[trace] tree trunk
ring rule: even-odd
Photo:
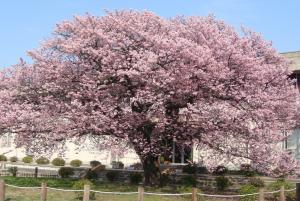
[[[145,179],[144,181],[144,185],[149,186],[154,186],[159,184],[159,176],[160,178],[159,170],[159,166],[157,162],[157,157],[153,156],[149,155],[151,156],[145,156],[147,157],[143,159],[143,163],[144,175]]]

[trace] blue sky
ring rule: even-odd
[[[89,13],[96,15],[103,15],[105,10],[123,9],[150,10],[163,17],[170,17],[178,15],[183,15],[187,16],[194,15],[205,16],[203,15],[213,14],[217,17],[238,28],[242,25],[248,27],[257,32],[261,32],[265,39],[273,42],[274,47],[280,52],[300,50],[300,11],[300,0],[288,0],[284,1],[278,0],[180,0],[88,0],[28,0],[24,1],[20,0],[7,0],[0,3],[0,68],[9,66],[18,62],[20,57],[27,60],[26,51],[38,47],[40,42],[50,36],[56,24],[63,20],[70,19],[75,15]]]

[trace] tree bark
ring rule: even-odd
[[[145,180],[144,181],[144,185],[149,186],[154,186],[159,185],[159,176],[160,178],[159,170],[159,166],[157,162],[157,157],[150,155],[151,156],[146,156],[143,161],[143,167]]]

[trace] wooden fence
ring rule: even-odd
[[[199,193],[197,188],[192,188],[192,191],[189,193],[170,194],[162,193],[155,193],[145,192],[143,187],[138,187],[138,192],[103,192],[99,191],[91,190],[89,185],[84,185],[84,188],[81,190],[74,190],[60,189],[48,187],[46,183],[42,183],[40,187],[21,187],[5,184],[4,180],[0,180],[0,201],[5,201],[6,196],[5,195],[5,188],[6,186],[18,188],[39,189],[40,191],[40,201],[47,201],[47,193],[48,189],[51,190],[55,190],[71,192],[83,192],[83,196],[82,201],[90,201],[90,193],[110,194],[125,195],[129,195],[136,194],[137,201],[144,201],[144,195],[169,196],[182,196],[187,195],[191,196],[191,201],[202,201],[198,196],[204,197],[229,199],[246,197],[249,196],[257,196],[259,201],[265,201],[265,196],[268,194],[279,193],[279,201],[284,201],[286,200],[285,196],[285,192],[290,191],[296,191],[296,201],[300,201],[300,183],[296,183],[296,189],[285,190],[283,186],[278,190],[271,192],[267,192],[262,189],[260,189],[258,193],[255,193],[243,195],[215,195]]]

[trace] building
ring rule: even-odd
[[[138,157],[133,150],[125,154],[125,156],[121,156],[117,154],[110,150],[100,151],[96,149],[92,149],[79,147],[74,144],[69,142],[66,147],[66,151],[62,157],[68,162],[74,159],[80,159],[84,163],[88,163],[92,160],[97,160],[106,165],[110,165],[112,161],[121,161],[127,166],[140,161]],[[183,164],[187,162],[187,160],[192,160],[197,163],[201,162],[201,156],[200,151],[194,148],[190,150],[186,150],[178,149],[175,142],[173,142],[172,147],[173,152],[171,160],[172,163]],[[6,134],[0,137],[0,153],[4,154],[8,157],[16,156],[20,159],[28,154],[24,148],[16,148],[13,142],[13,136],[10,134]],[[287,58],[287,60],[291,62],[290,64],[290,68],[293,72],[292,77],[296,79],[296,86],[300,94],[300,51],[296,51],[294,52],[290,52],[282,53],[283,56]],[[291,136],[283,143],[282,148],[291,150],[295,155],[296,159],[300,159],[300,128],[295,130]],[[52,158],[60,156],[58,153],[50,157]]]
[[[294,52],[290,52],[282,53],[282,54],[287,60],[291,62],[290,65],[290,70],[294,71],[293,72],[292,77],[293,78],[296,80],[296,87],[300,94],[300,51],[296,51]],[[296,160],[297,159],[300,159],[300,128],[296,128],[293,133],[283,144],[283,148],[291,150],[295,155]]]

